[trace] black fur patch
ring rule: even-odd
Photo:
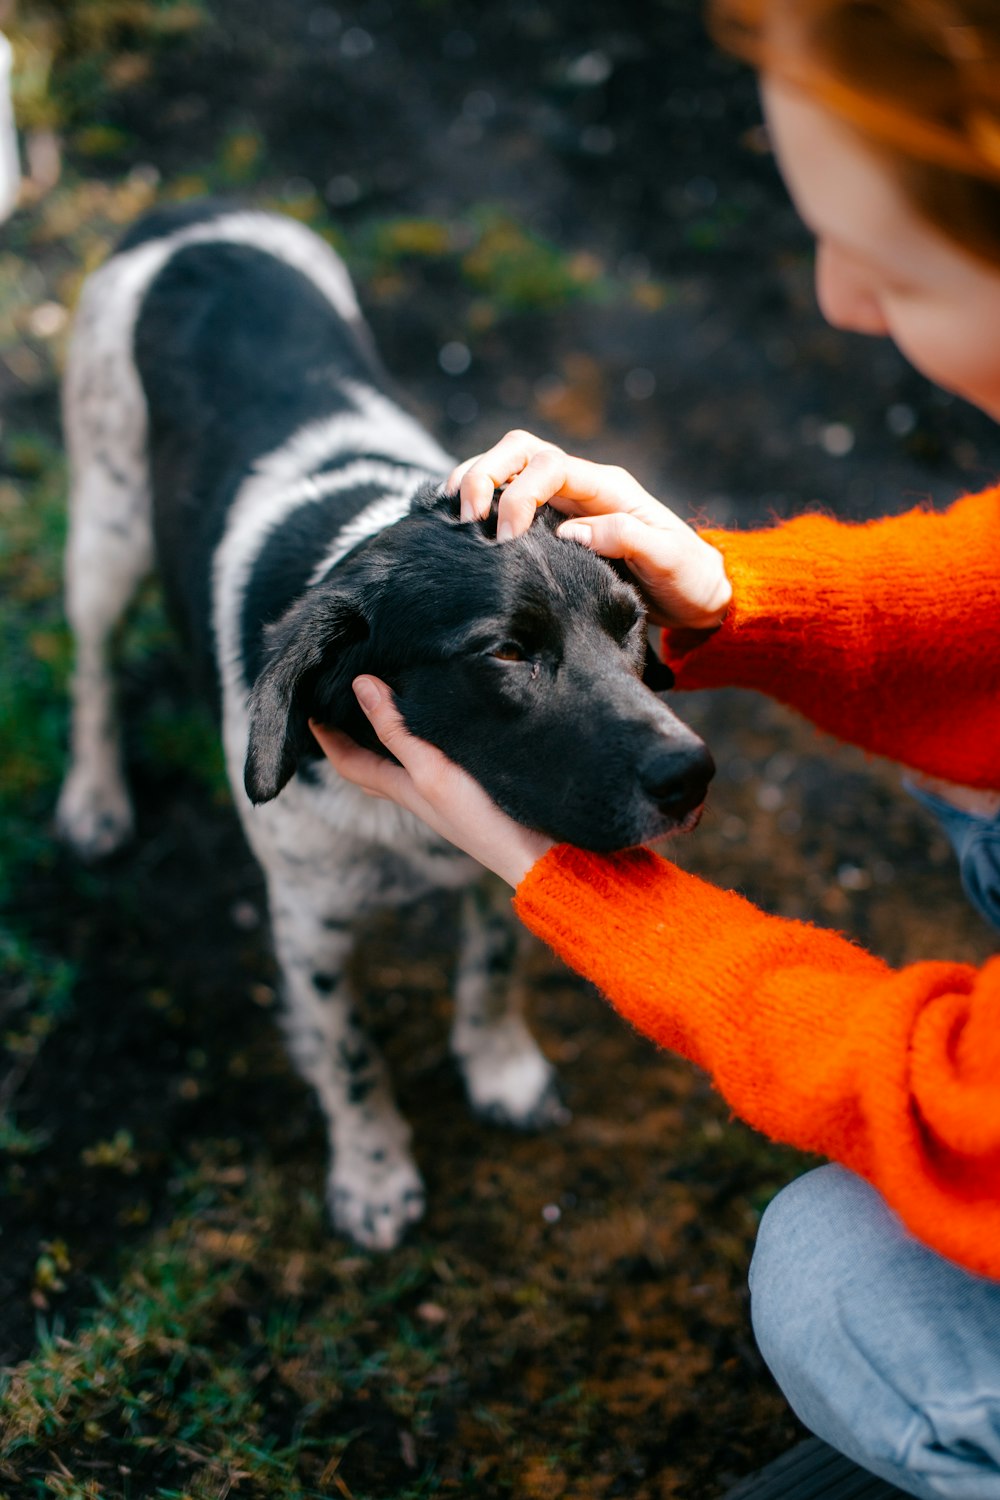
[[[178,250],[151,284],[137,321],[134,350],[150,414],[149,443],[158,559],[172,611],[208,679],[211,657],[209,568],[233,498],[258,458],[281,447],[299,427],[352,408],[343,386],[345,377],[371,385],[373,365],[353,332],[308,278],[268,253],[237,244],[209,243]]]

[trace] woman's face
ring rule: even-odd
[[[855,332],[889,336],[912,364],[937,384],[963,397],[1000,420],[1000,271],[970,255],[921,218],[904,197],[886,164],[845,124],[797,88],[767,76],[763,82],[764,105],[778,163],[798,212],[817,237],[816,284],[820,307],[830,324]]]

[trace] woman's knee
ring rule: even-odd
[[[750,1271],[754,1330],[761,1352],[781,1385],[802,1369],[808,1371],[824,1350],[830,1355],[830,1329],[842,1324],[844,1283],[854,1280],[860,1253],[856,1235],[864,1195],[871,1192],[860,1180],[840,1167],[828,1164],[795,1180],[772,1201],[762,1218]]]
[[[776,1198],[763,1217],[751,1271],[753,1326],[762,1354],[794,1410],[809,1428],[861,1463],[915,1495],[1000,1500],[1000,1283],[984,1281],[941,1259],[912,1238],[871,1187],[842,1168],[827,1165],[795,1181]]]

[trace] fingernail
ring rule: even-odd
[[[514,535],[514,530],[512,525],[509,521],[505,520],[500,522],[497,528],[496,538],[498,542],[505,542],[513,539]]]
[[[377,708],[380,700],[380,693],[371,678],[359,677],[352,684],[355,695],[362,708],[368,715]]]
[[[591,529],[586,525],[571,521],[564,523],[557,528],[557,535],[562,538],[573,540],[587,545],[591,542],[592,536]]]

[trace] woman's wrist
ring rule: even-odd
[[[554,843],[544,835],[514,824],[502,848],[496,850],[493,857],[483,860],[515,890],[535,864],[554,847]]]

